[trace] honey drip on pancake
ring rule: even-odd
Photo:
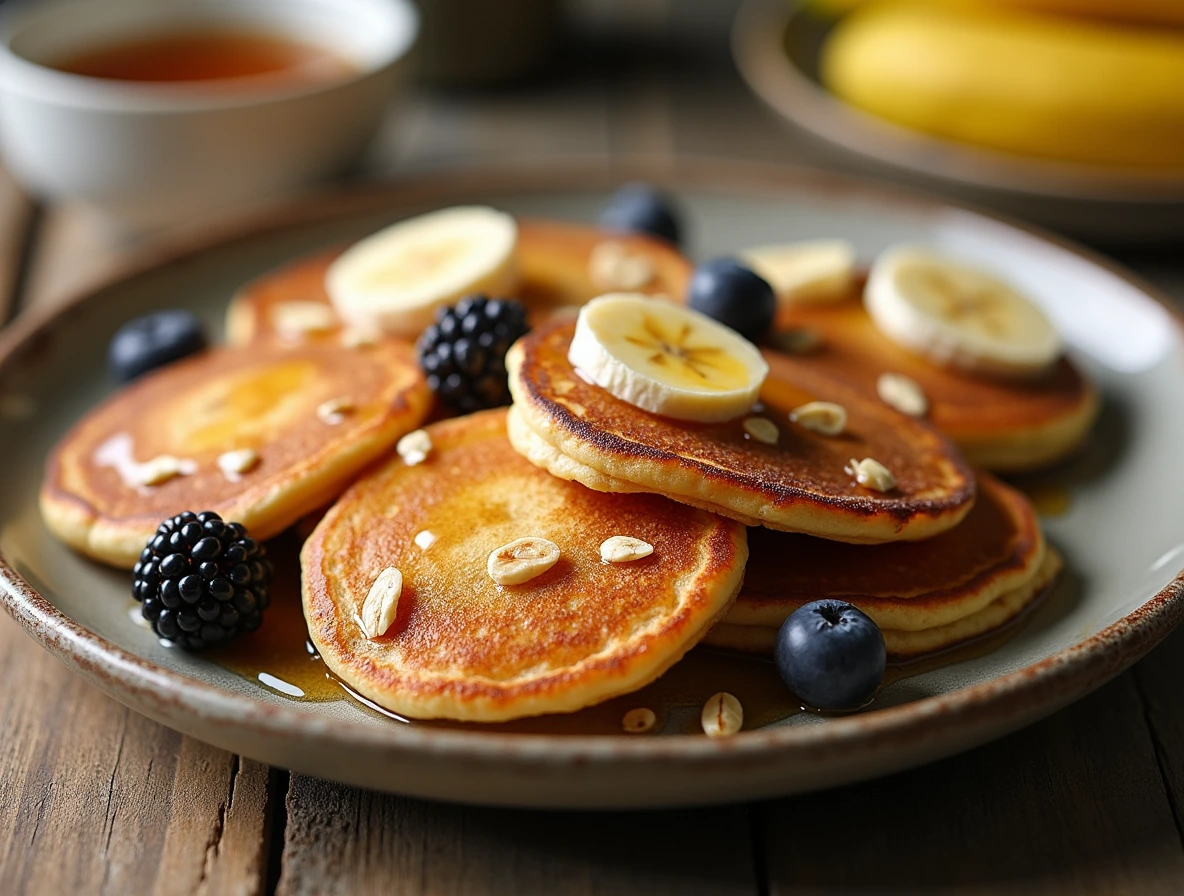
[[[693,649],[659,679],[640,690],[573,713],[541,716],[494,724],[410,720],[374,706],[336,678],[311,649],[300,605],[297,539],[289,534],[267,544],[277,569],[270,606],[259,631],[239,639],[230,648],[210,655],[210,659],[232,672],[289,699],[311,702],[352,701],[402,723],[455,729],[566,735],[622,735],[621,717],[632,708],[647,707],[655,712],[658,720],[649,734],[632,736],[702,735],[700,713],[706,698],[722,689],[734,694],[744,707],[746,731],[778,723],[803,710],[791,692],[787,691],[770,659],[703,646]],[[1057,587],[1056,582],[1016,618],[998,630],[939,653],[888,666],[881,689],[901,680],[992,653],[1013,636]],[[302,692],[299,697],[283,684]]]

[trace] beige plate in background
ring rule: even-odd
[[[759,798],[853,781],[928,762],[1008,733],[1080,697],[1140,658],[1184,616],[1184,505],[1178,459],[1184,432],[1178,397],[1184,393],[1184,345],[1172,314],[1128,275],[1075,248],[987,216],[850,179],[782,167],[687,161],[647,167],[568,166],[547,171],[452,172],[304,203],[165,259],[79,297],[61,311],[23,319],[0,338],[0,600],[32,637],[106,693],[158,721],[215,745],[267,762],[346,782],[433,798],[506,805],[568,807],[693,804]],[[467,730],[393,721],[344,696],[324,703],[296,699],[272,682],[238,675],[206,659],[163,647],[130,618],[129,576],[85,561],[52,539],[38,518],[36,492],[46,451],[74,421],[111,390],[103,365],[108,338],[123,321],[163,305],[191,308],[217,333],[227,302],[239,284],[290,258],[359,236],[409,214],[460,202],[488,202],[522,215],[593,221],[609,190],[627,178],[655,180],[676,193],[686,212],[698,258],[768,241],[842,235],[854,241],[863,260],[899,240],[923,241],[1001,270],[1042,303],[1064,332],[1075,357],[1100,384],[1107,406],[1099,429],[1083,456],[1052,473],[1043,486],[1064,490],[1068,509],[1046,520],[1050,540],[1064,553],[1071,572],[1057,592],[998,650],[888,685],[871,711],[835,720],[804,714],[721,741],[700,736],[558,735]],[[732,687],[723,663],[717,689]]]
[[[1132,171],[1057,162],[1002,153],[944,140],[893,124],[851,106],[833,96],[818,82],[818,57],[829,26],[827,21],[808,12],[799,0],[746,0],[734,24],[732,39],[734,59],[751,89],[773,110],[794,127],[846,152],[851,160],[864,169],[963,197],[1082,237],[1122,241],[1158,239],[1184,235],[1184,178],[1180,174]]]

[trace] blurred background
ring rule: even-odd
[[[1176,260],[1184,238],[1184,5],[1176,0],[514,0],[486,3],[461,0],[141,0],[4,0],[0,62],[0,132],[7,169],[6,202],[27,208],[77,262],[34,266],[42,291],[63,293],[152,240],[162,240],[262,202],[334,182],[399,177],[448,166],[536,165],[573,160],[706,155],[749,161],[800,164],[892,181],[987,207],[1066,233],[1152,268]],[[252,51],[218,44],[150,47],[162,35],[184,34],[186,28],[279,33],[351,58],[347,67],[298,84],[278,73],[227,78]],[[180,61],[189,52],[213,67],[188,76]],[[275,66],[311,64],[294,57]]]

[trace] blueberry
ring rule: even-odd
[[[108,352],[108,364],[112,377],[119,382],[129,381],[153,369],[178,360],[202,350],[208,343],[197,319],[187,311],[172,310],[159,312],[135,319],[123,325],[112,338]]]
[[[870,698],[881,681],[886,667],[886,651],[884,639],[876,624],[865,614],[850,604],[834,600],[821,600],[804,605],[789,616],[778,632],[775,650],[775,662],[780,675],[792,692],[806,704],[815,708],[837,710],[858,708]]]
[[[732,258],[718,258],[700,265],[695,270],[688,285],[687,304],[692,308],[730,327],[752,341],[758,339],[771,328],[776,308],[776,299],[772,287],[761,277]]]
[[[609,230],[644,233],[662,238],[677,246],[680,242],[681,230],[677,215],[668,199],[649,185],[631,182],[614,192],[600,218],[600,226]]]

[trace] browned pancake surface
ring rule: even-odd
[[[303,550],[305,612],[312,640],[334,673],[383,706],[414,716],[492,721],[547,712],[567,712],[646,684],[679,658],[727,608],[738,589],[747,553],[743,526],[652,495],[605,495],[553,477],[516,455],[505,437],[505,411],[497,410],[430,426],[434,448],[426,463],[411,468],[394,458],[352,486],[319,525]],[[487,555],[502,545],[523,536],[547,537],[561,548],[560,562],[540,577],[518,586],[498,587],[486,573]],[[404,583],[396,620],[386,635],[373,641],[365,638],[354,618],[379,572],[390,565],[402,571]],[[641,538],[655,547],[650,557],[622,565],[601,562],[599,544],[617,533]],[[425,550],[416,545],[415,537],[426,530],[436,538]]]
[[[543,320],[555,310],[582,304],[607,291],[609,287],[592,282],[589,273],[589,257],[595,247],[607,240],[620,243],[627,251],[644,255],[652,264],[655,278],[637,291],[682,297],[692,269],[690,262],[667,243],[640,235],[611,235],[592,227],[555,221],[519,220],[518,261],[522,282],[517,297],[527,304],[533,321]],[[228,338],[236,346],[259,341],[285,341],[272,322],[278,306],[288,303],[303,302],[330,305],[324,285],[325,272],[344,247],[316,253],[285,265],[247,284],[233,300],[228,313]],[[339,340],[341,327],[335,327],[306,337],[311,340]]]
[[[618,479],[736,516],[747,522],[858,542],[927,537],[956,524],[969,510],[974,498],[974,478],[953,446],[930,425],[901,414],[865,394],[835,382],[798,358],[765,352],[771,370],[761,394],[762,408],[753,411],[776,422],[781,432],[778,445],[767,445],[747,437],[740,420],[719,424],[699,424],[669,419],[640,410],[577,376],[566,358],[575,322],[558,321],[541,326],[519,342],[507,356],[515,399],[530,427],[573,459]],[[848,431],[836,437],[823,436],[790,423],[789,411],[813,400],[835,401],[848,409]],[[871,456],[887,466],[897,478],[897,488],[887,494],[857,486],[845,468],[851,459]]]
[[[988,474],[980,474],[978,496],[974,507],[959,526],[925,541],[859,546],[754,528],[749,534],[750,556],[741,596],[727,618],[728,623],[777,626],[801,605],[820,598],[851,601],[887,629],[916,630],[934,627],[973,613],[1032,576],[1042,561],[1044,542],[1035,512],[1024,496]]]
[[[805,358],[820,372],[875,395],[877,377],[884,373],[901,373],[917,381],[929,401],[931,421],[964,450],[970,462],[1001,470],[1023,469],[1046,464],[1073,450],[1085,437],[1097,413],[1098,401],[1095,389],[1070,360],[1062,358],[1046,375],[1032,379],[1010,380],[973,375],[931,363],[897,346],[878,331],[858,296],[840,303],[782,308],[778,318],[778,328],[808,328],[821,336],[820,346]]]
[[[122,389],[76,424],[50,455],[41,499],[49,527],[71,544],[108,562],[130,565],[162,518],[187,510],[215,510],[248,526],[257,538],[270,537],[338,494],[358,470],[422,420],[431,397],[410,347],[389,343],[358,349],[313,344],[289,348],[216,349],[163,368]],[[169,454],[192,464],[195,472],[149,487],[127,482],[117,467],[101,463],[102,455],[120,442],[126,445],[125,459],[141,463]],[[219,467],[218,458],[227,451],[252,448],[259,455],[258,465],[233,482]],[[317,414],[320,404],[343,397],[354,406],[332,425]]]

